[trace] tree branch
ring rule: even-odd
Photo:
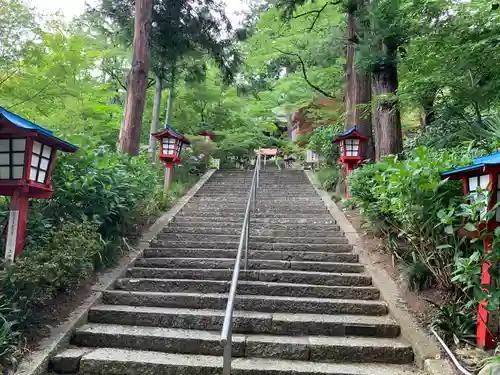
[[[325,4],[318,10],[313,10],[293,16],[292,18],[295,19],[314,14],[316,15],[310,27],[309,26],[309,31],[312,31],[321,14],[326,8],[329,5],[336,5],[340,4],[343,0],[339,0],[334,2],[329,2]]]
[[[28,99],[26,99],[12,105],[13,106],[8,107],[9,110],[17,106],[25,103],[32,100],[38,96],[50,86],[54,81],[54,79],[51,79],[47,84],[31,97]]]
[[[111,69],[103,68],[103,71],[108,74],[114,79],[115,79],[120,86],[126,91],[127,91],[127,89],[126,85],[122,83],[122,81]]]
[[[275,50],[285,55],[292,56],[298,58],[301,65],[303,76],[304,79],[309,86],[318,92],[325,96],[329,98],[335,99],[335,97],[329,94],[328,93],[312,83],[309,79],[307,73],[306,67],[304,62],[300,55],[296,53],[290,52],[281,51],[281,50],[275,47]]]
[[[0,87],[3,84],[18,72],[20,70],[17,68],[15,69],[10,73],[5,76],[1,81],[0,79]]]

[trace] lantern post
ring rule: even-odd
[[[203,137],[203,138],[206,142],[213,141],[215,137],[215,134],[211,132],[204,130],[203,130],[199,132],[199,135]]]
[[[198,133],[206,142],[213,142],[215,138],[216,134],[215,133],[204,130],[203,130]],[[219,169],[220,167],[220,159],[214,159],[211,155],[209,158],[209,164],[211,168]]]
[[[340,162],[346,166],[346,177],[348,177],[353,170],[362,162],[362,148],[364,140],[365,141],[369,139],[362,135],[353,127],[335,138],[332,142],[334,144],[338,144],[340,152]],[[346,198],[350,197],[347,180],[346,178]]]
[[[487,209],[492,210],[500,200],[500,152],[475,159],[471,165],[442,173],[442,178],[458,180],[462,180],[464,195],[474,197],[478,190],[491,192],[488,196]],[[494,314],[491,314],[486,308],[487,304],[486,301],[482,301],[478,308],[477,326],[476,339],[478,346],[488,349],[494,348],[496,344],[494,337],[495,333],[500,333],[499,321],[495,321]],[[482,262],[481,273],[481,284],[487,289],[493,286],[494,281],[489,272],[490,268],[499,266],[484,258]],[[494,232],[496,228],[500,226],[500,207],[498,207],[494,217],[486,222],[486,228],[489,234]],[[486,255],[492,250],[493,240],[490,235],[483,240],[484,252]],[[478,233],[467,234],[459,231],[459,235],[476,236]]]
[[[50,199],[54,191],[51,181],[53,168],[57,151],[76,152],[78,147],[56,137],[53,132],[29,121],[5,109],[0,106],[0,195],[11,196],[5,252],[5,260],[10,263],[23,251],[27,221],[29,198]]]
[[[189,145],[190,143],[185,137],[185,136],[177,132],[167,125],[161,132],[151,134],[158,139],[161,146],[160,149],[159,159],[163,162],[166,168],[164,187],[165,193],[168,193],[172,181],[174,164],[179,164],[181,160],[180,156],[181,154],[182,148],[185,144]]]

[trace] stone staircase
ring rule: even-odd
[[[252,215],[249,270],[241,273],[233,325],[233,375],[398,375],[419,373],[413,365],[413,349],[399,337],[400,327],[388,314],[388,309],[345,238],[302,171],[265,169],[261,174],[257,211]],[[88,323],[75,331],[71,341],[72,346],[52,359],[52,370],[58,373],[76,373],[86,375],[222,375],[222,347],[219,341],[231,278],[252,172],[218,171],[184,207],[175,219],[151,245],[124,277],[116,281],[113,289],[105,291],[102,301],[88,312]]]

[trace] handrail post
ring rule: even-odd
[[[250,232],[251,213],[256,209],[257,190],[261,159],[259,154],[257,160],[247,201],[244,219],[238,247],[237,255],[235,260],[233,273],[230,286],[230,290],[228,294],[226,310],[221,335],[221,343],[224,347],[223,360],[223,371],[222,375],[231,375],[232,349],[232,333],[233,315],[242,260],[244,251],[244,266],[245,272],[248,268],[248,252]]]
[[[232,351],[232,327],[230,327],[228,338],[224,346],[223,361],[223,375],[231,375]]]

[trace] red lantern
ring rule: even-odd
[[[480,214],[483,218],[489,209],[491,211],[500,200],[500,152],[475,159],[472,165],[445,172],[441,177],[451,179],[462,180],[463,184],[464,195],[469,196],[474,200],[485,199],[489,196],[489,201],[485,202],[488,206]],[[479,306],[478,311],[477,330],[476,337],[478,345],[484,348],[494,348],[496,344],[494,337],[494,333],[500,333],[499,321],[495,321],[495,315],[490,313],[486,308],[486,302],[483,301]],[[482,268],[482,277],[481,284],[485,286],[492,285],[493,281],[489,271],[490,267],[496,267],[497,265],[483,259]],[[482,224],[480,230],[487,228],[488,233],[493,233],[496,228],[500,226],[500,208],[497,208],[495,216],[490,220]],[[484,249],[485,253],[489,253],[492,248],[493,242],[491,237],[484,238]],[[469,232],[462,230],[458,233],[470,238],[478,237],[479,233]],[[492,194],[478,194],[479,191],[492,192]]]
[[[200,132],[199,135],[203,137],[205,141],[213,141],[215,136],[215,134],[211,132],[204,130]]]
[[[181,160],[180,156],[184,144],[191,144],[182,134],[178,133],[166,124],[165,129],[152,135],[159,140],[160,146],[160,153],[159,158],[165,165],[167,169],[167,172],[165,176],[165,190],[168,191],[170,187],[173,171],[173,164],[178,164]]]
[[[11,261],[23,250],[29,198],[40,198],[47,199],[52,197],[53,189],[51,177],[57,150],[68,152],[75,152],[79,148],[54,136],[52,132],[0,107],[0,195],[11,196],[10,210],[5,257],[7,261]]]
[[[348,176],[354,168],[362,162],[362,149],[364,140],[365,141],[369,139],[362,135],[353,127],[335,138],[332,143],[339,144],[340,156],[340,162],[346,165],[346,176]],[[346,181],[346,196],[349,197],[350,196],[347,183]]]

